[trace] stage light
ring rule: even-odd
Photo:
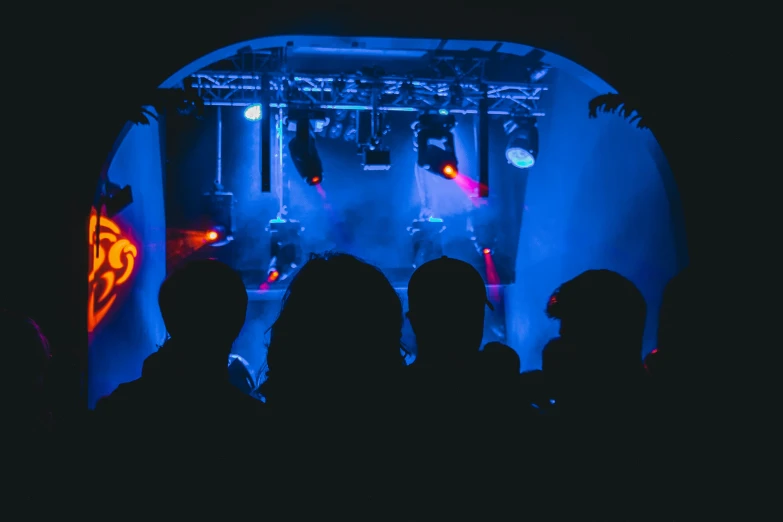
[[[316,185],[321,183],[323,178],[323,166],[315,145],[315,134],[311,131],[309,119],[302,119],[296,122],[296,135],[288,144],[290,155],[295,168],[302,178],[310,185]]]
[[[357,137],[357,131],[356,127],[351,124],[346,129],[343,135],[343,139],[348,142],[356,141]]]
[[[329,128],[328,134],[329,138],[333,139],[337,139],[341,137],[343,132],[343,124],[338,121],[332,124]]]
[[[450,164],[446,164],[443,168],[442,171],[442,175],[448,179],[454,179],[458,174],[455,168]]]
[[[438,113],[443,116],[445,116],[449,115],[449,110],[447,109],[439,109]]]
[[[489,248],[483,248],[482,251],[483,254],[486,255],[490,255],[491,253],[491,249]]]
[[[539,135],[534,118],[511,119],[504,124],[504,129],[509,137],[509,141],[505,153],[507,161],[516,168],[525,169],[532,167],[535,163],[537,158],[539,145]]]
[[[225,227],[221,226],[214,226],[205,232],[204,239],[206,243],[214,247],[225,246],[233,240],[233,237],[229,235]]]
[[[300,234],[304,229],[297,220],[287,220],[279,217],[269,221],[266,229],[270,236],[270,258],[267,268],[267,278],[266,282],[270,284],[287,279],[298,267],[301,255]]]
[[[390,150],[384,148],[372,149],[366,148],[363,153],[363,160],[362,164],[365,171],[387,170],[391,168]]]
[[[454,116],[450,114],[445,115],[438,112],[428,112],[420,115],[414,126],[415,140],[415,147],[418,153],[417,164],[424,169],[448,179],[454,179],[458,176],[457,160],[452,130],[456,124]]]
[[[261,120],[262,116],[262,106],[259,104],[254,104],[245,108],[244,113],[244,117],[249,121],[255,122]]]
[[[215,247],[225,246],[234,239],[233,235],[235,231],[233,205],[234,207],[234,197],[233,193],[225,192],[220,183],[215,183],[212,191],[203,194],[204,199],[203,203],[204,207],[203,221],[207,226],[203,236],[205,243]]]

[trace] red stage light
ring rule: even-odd
[[[491,252],[492,251],[488,248],[484,248],[482,251],[484,255],[489,255]]]
[[[216,241],[219,237],[218,231],[210,230],[206,232],[205,236],[206,240],[211,242]]]
[[[270,272],[268,276],[268,282],[272,282],[276,281],[279,277],[279,272],[276,270],[274,270]]]
[[[310,180],[310,184],[313,185],[318,185],[321,181],[321,177],[317,175],[315,176],[313,176]]]
[[[458,173],[455,168],[451,165],[446,165],[442,170],[443,175],[448,179],[453,179],[457,177]]]

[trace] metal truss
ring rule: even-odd
[[[488,100],[488,113],[495,115],[524,114],[532,116],[544,116],[539,104],[542,94],[548,90],[547,86],[535,83],[481,82],[476,77],[459,80],[415,78],[383,75],[375,76],[355,75],[291,74],[279,72],[251,73],[204,70],[191,76],[191,84],[206,105],[243,106],[264,102],[265,95],[271,107],[306,107],[326,109],[400,111],[418,111],[432,109],[445,109],[457,113],[478,113],[479,103],[485,96]]]

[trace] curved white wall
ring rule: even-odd
[[[679,210],[669,205],[679,205],[676,198],[670,198],[664,179],[670,176],[656,141],[650,132],[641,130],[616,115],[601,115],[596,119],[588,119],[588,101],[600,92],[567,74],[555,72],[550,80],[554,84],[548,95],[547,116],[539,121],[541,141],[538,162],[529,175],[518,251],[516,283],[506,292],[507,326],[510,344],[519,351],[524,371],[540,367],[540,351],[548,339],[557,335],[558,324],[546,318],[544,310],[549,295],[557,286],[587,269],[608,268],[627,276],[640,288],[648,303],[648,322],[645,337],[645,352],[654,348],[657,313],[664,285],[680,268],[682,253],[678,251],[676,228],[683,224],[674,222]]]
[[[108,172],[109,180],[120,185],[131,185],[134,201],[114,219],[132,239],[138,250],[134,273],[127,287],[122,288],[108,315],[97,326],[90,342],[88,361],[88,403],[91,408],[99,398],[111,392],[121,383],[133,380],[139,377],[144,358],[155,350],[165,337],[165,330],[157,303],[158,289],[165,276],[166,260],[166,239],[163,191],[163,178],[159,126],[155,120],[149,125],[135,125],[125,134],[112,159]]]

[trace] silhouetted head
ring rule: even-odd
[[[486,344],[481,352],[481,357],[483,365],[489,368],[495,375],[509,375],[515,377],[519,376],[521,363],[518,353],[512,348],[500,342],[491,342]]]
[[[224,361],[230,352],[232,344],[239,334],[245,322],[248,302],[248,295],[244,284],[238,273],[226,265],[215,260],[208,259],[189,262],[172,273],[161,285],[158,300],[164,322],[171,339],[187,346],[193,357],[220,357]]]
[[[631,281],[617,273],[609,270],[589,270],[560,286],[549,299],[546,310],[548,316],[560,320],[560,337],[568,344],[579,348],[585,363],[599,367],[635,365],[641,367],[641,350],[646,319],[646,303],[641,293]]]
[[[13,391],[15,396],[25,401],[32,394],[40,395],[43,391],[44,379],[51,355],[48,341],[38,326],[32,319],[3,309],[0,313],[0,337],[3,348],[3,355],[0,364],[2,368],[2,386]]]
[[[483,338],[485,307],[493,308],[487,297],[485,282],[477,270],[466,262],[444,256],[440,258],[423,264],[413,274],[408,285],[408,318],[416,336],[418,349],[417,360],[431,364],[474,356],[479,350]]]
[[[267,358],[269,378],[261,388],[270,405],[291,400],[306,401],[350,400],[365,394],[371,397],[377,386],[386,386],[385,377],[396,374],[403,366],[400,344],[403,318],[400,298],[384,274],[375,267],[347,254],[330,253],[323,255],[313,255],[293,278],[285,294],[280,315],[272,326]]]

